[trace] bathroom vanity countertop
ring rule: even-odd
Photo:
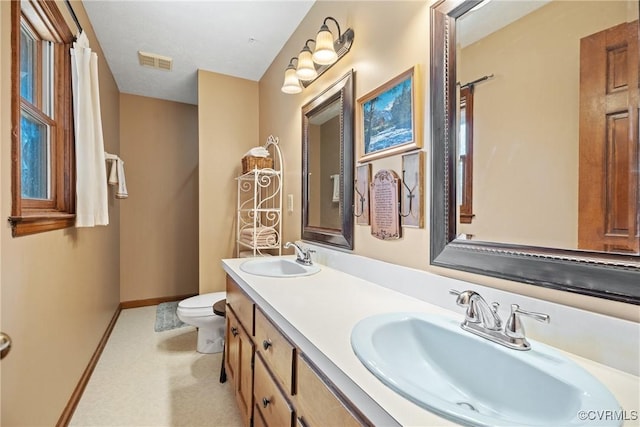
[[[322,265],[319,273],[310,276],[291,278],[279,278],[255,276],[241,271],[239,266],[248,259],[222,259],[223,268],[238,284],[344,394],[355,405],[376,425],[427,426],[457,425],[412,403],[384,385],[366,369],[353,352],[350,342],[351,331],[357,322],[364,318],[375,314],[397,312],[418,312],[438,314],[462,321],[465,313],[451,311],[331,268]],[[639,377],[575,355],[559,350],[600,380],[615,396],[619,403],[625,410],[626,421],[624,426],[640,425],[637,414],[640,410],[640,382]],[[602,408],[592,408],[596,411]]]

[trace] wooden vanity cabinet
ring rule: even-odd
[[[253,331],[253,317],[254,307],[253,303],[239,288],[233,281],[227,280],[227,298],[225,342],[225,367],[229,380],[233,384],[236,401],[241,411],[244,425],[251,426],[253,399],[253,368],[255,349],[251,335]],[[242,313],[243,322],[237,313]]]
[[[234,386],[237,402],[245,418],[245,424],[257,427],[297,427],[354,426],[369,425],[369,423],[361,421],[357,411],[338,398],[332,387],[294,345],[249,298],[231,278],[227,276],[227,331],[225,349],[227,373]]]

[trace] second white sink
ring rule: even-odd
[[[418,405],[443,417],[464,425],[483,426],[515,425],[526,426],[581,426],[585,425],[618,426],[621,422],[611,419],[585,420],[585,415],[597,410],[614,414],[622,412],[619,404],[605,386],[574,362],[551,347],[535,342],[529,351],[512,350],[462,330],[458,321],[420,313],[387,313],[363,319],[352,330],[351,343],[355,353],[362,363],[387,386]]]
[[[269,277],[279,277],[281,278],[305,276],[314,274],[320,271],[320,267],[316,265],[306,266],[296,262],[295,260],[277,257],[266,257],[264,258],[256,258],[248,260],[241,264],[239,268],[244,272],[255,275]]]

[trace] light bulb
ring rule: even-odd
[[[333,34],[331,33],[326,25],[322,25],[322,26],[316,37],[315,48],[313,55],[313,61],[320,65],[330,65],[337,61],[338,56],[334,48]]]
[[[302,90],[300,83],[296,75],[296,71],[293,66],[289,66],[285,72],[285,76],[283,85],[281,89],[283,93],[292,94],[296,94],[301,92]]]
[[[305,46],[298,57],[298,66],[296,72],[297,77],[301,80],[306,81],[314,80],[317,76],[317,74],[310,49],[306,46]]]

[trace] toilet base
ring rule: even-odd
[[[197,335],[197,352],[207,354],[218,353],[223,351],[224,345],[224,322],[221,327],[215,326],[211,328],[198,328]]]

